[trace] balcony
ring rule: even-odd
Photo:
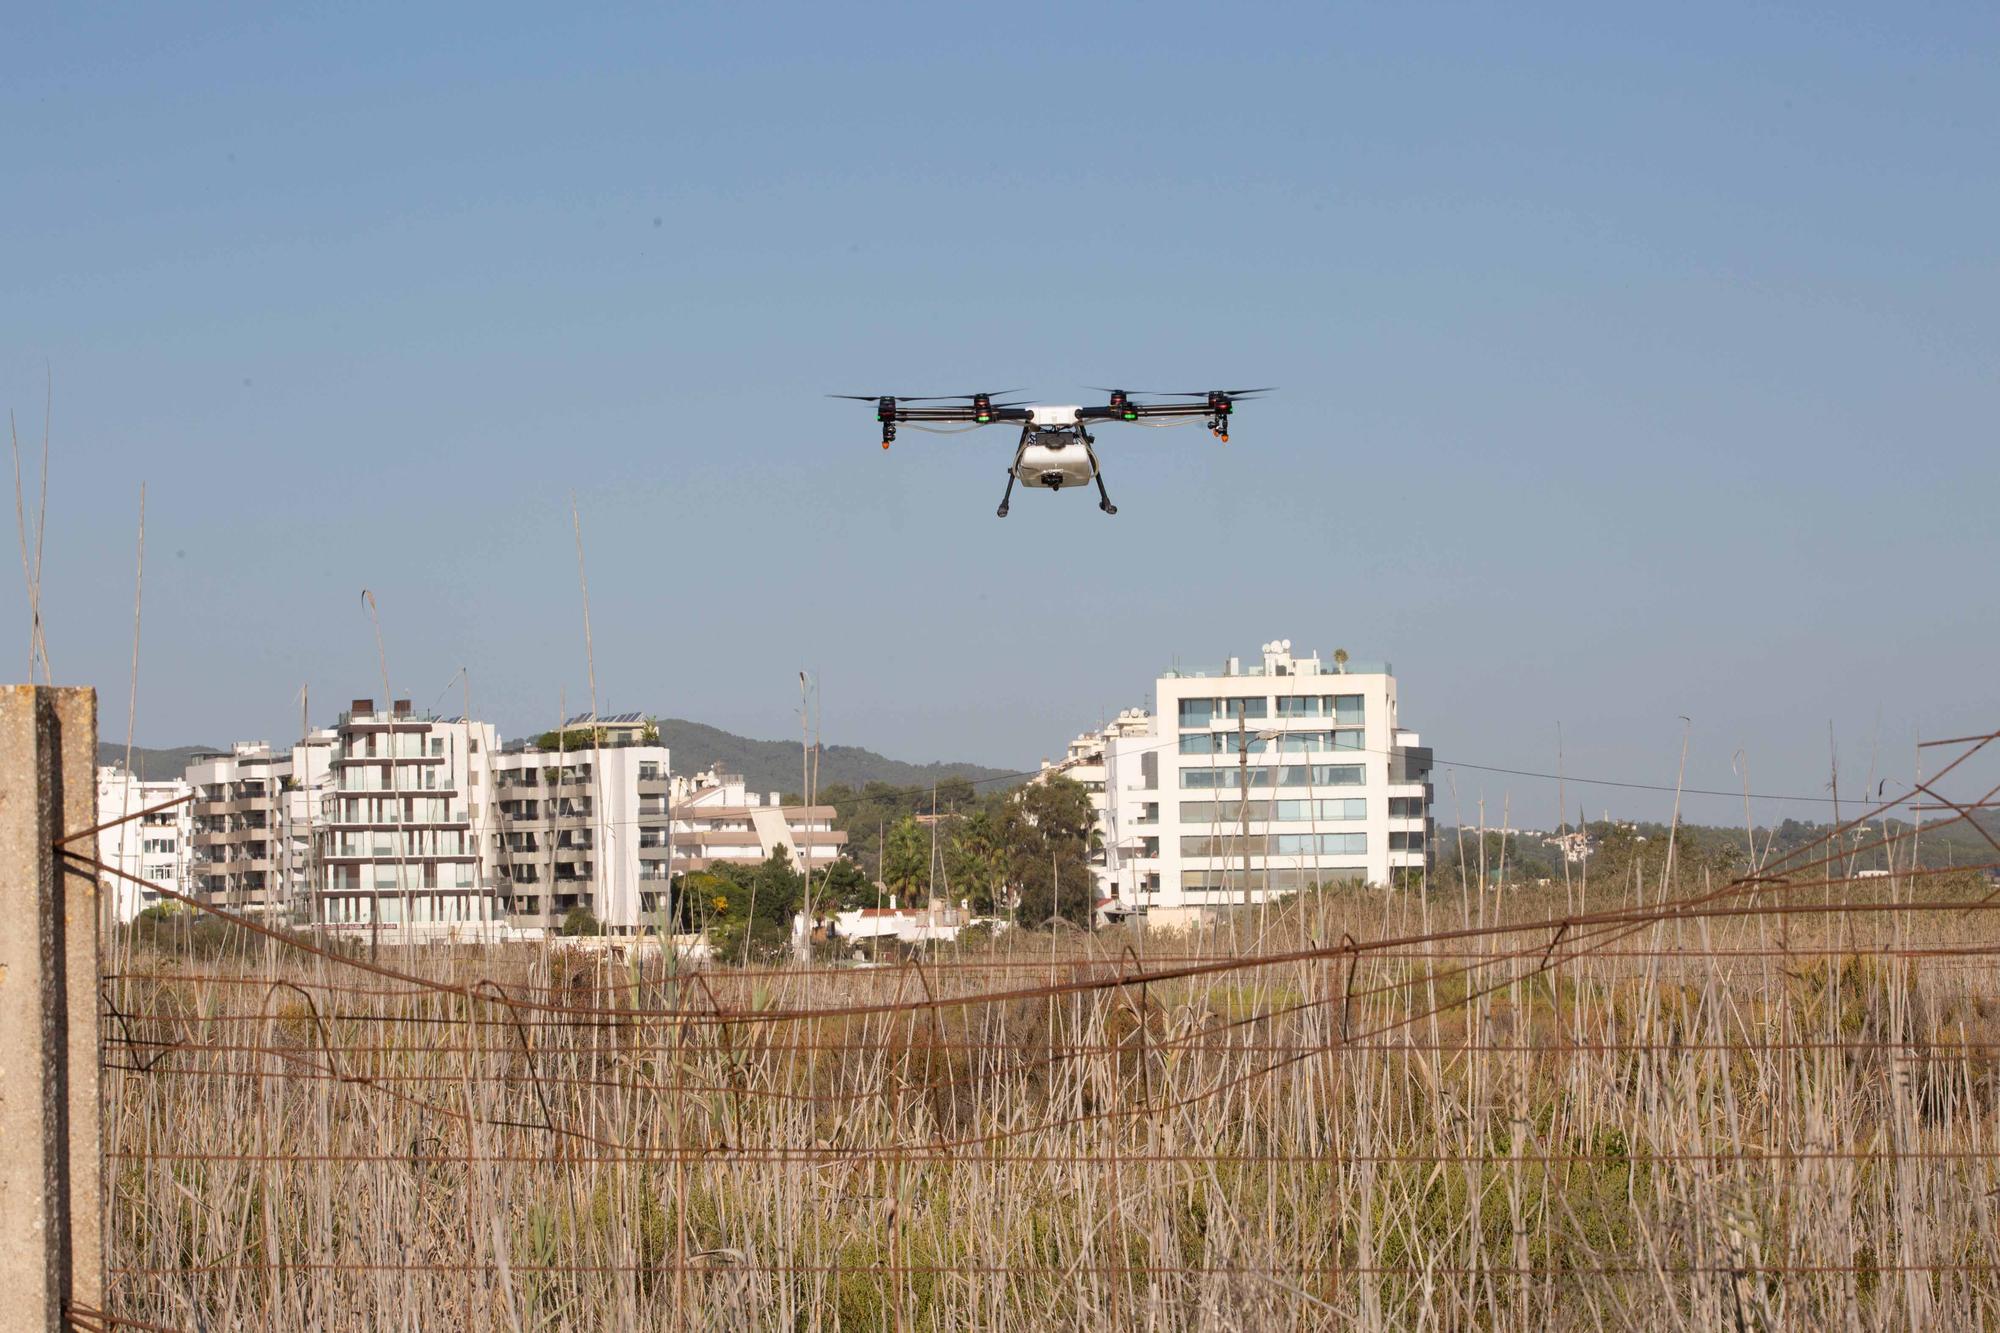
[[[1430,747],[1401,747],[1392,753],[1389,763],[1388,781],[1392,784],[1428,784],[1433,766],[1433,753]]]

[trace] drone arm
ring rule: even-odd
[[[1196,402],[1179,403],[1136,404],[1129,410],[1135,414],[1134,419],[1203,417],[1215,415],[1215,409],[1206,403]]]

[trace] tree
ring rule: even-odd
[[[882,880],[890,890],[903,896],[906,901],[927,890],[931,879],[932,843],[930,830],[918,824],[914,817],[906,816],[889,829],[882,857]]]
[[[843,857],[835,860],[814,878],[813,894],[816,910],[822,913],[874,905],[876,894],[875,886],[857,864]]]
[[[1095,888],[1090,859],[1096,840],[1094,816],[1086,790],[1071,778],[1059,777],[1026,786],[1001,808],[996,831],[1007,880],[1017,893],[1019,922],[1040,927],[1055,916],[1087,928],[1092,922],[1095,906]]]
[[[560,932],[563,936],[575,937],[580,936],[597,936],[603,933],[601,924],[590,909],[586,906],[579,905],[568,912],[561,925]]]
[[[934,808],[941,816],[973,815],[982,808],[979,794],[972,782],[960,775],[941,778],[932,786],[897,786],[874,779],[857,788],[844,783],[829,783],[817,792],[818,802],[834,807],[833,827],[848,834],[845,854],[863,869],[886,881],[882,843],[886,831],[907,816],[931,813]],[[939,842],[941,849],[945,840],[941,829]]]
[[[792,921],[803,901],[804,883],[783,847],[774,847],[770,855],[756,866],[717,864],[708,872],[712,879],[727,885],[726,891],[715,893],[709,904],[709,939],[725,962],[746,957],[754,961],[774,961],[789,955]]]
[[[999,797],[966,816],[952,820],[945,827],[940,850],[941,870],[948,898],[969,900],[975,909],[986,913],[995,910],[1005,897],[1005,859],[998,838],[998,825],[1012,797]]]

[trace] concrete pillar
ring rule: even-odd
[[[57,837],[95,825],[96,697],[90,688],[0,686],[0,1303],[7,1328],[59,1331],[66,1302],[103,1309],[103,1206],[98,1065],[99,887],[95,873],[64,863],[53,846]],[[97,855],[94,837],[71,844],[86,856]]]

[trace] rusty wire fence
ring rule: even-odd
[[[1724,884],[1671,875],[1629,884],[1312,894],[1182,937],[1025,935],[890,967],[693,968],[541,950],[431,951],[379,963],[239,917],[236,947],[213,956],[133,951],[103,978],[106,1182],[111,1190],[109,1312],[79,1311],[78,1326],[190,1329],[958,1328],[1983,1327],[2000,1322],[2000,907],[1982,867],[1921,869],[1881,807],[1821,842]],[[1951,803],[1935,779],[1917,792],[1959,822],[1995,794]],[[1853,857],[1880,847],[1901,870],[1857,878]]]

